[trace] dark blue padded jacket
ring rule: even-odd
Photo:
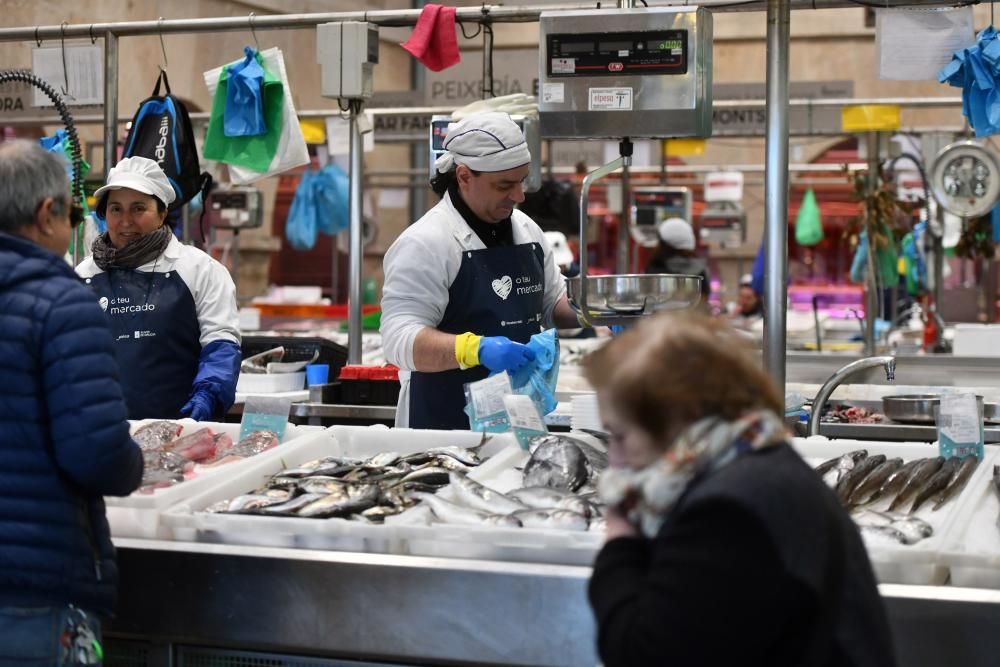
[[[27,240],[0,232],[0,607],[61,605],[71,603],[97,613],[110,613],[114,602],[118,575],[102,496],[130,494],[140,484],[143,468],[142,452],[131,438],[107,321],[94,296],[62,258]]]

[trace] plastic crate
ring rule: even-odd
[[[340,396],[343,403],[350,405],[396,405],[401,387],[398,374],[399,368],[390,365],[374,367],[350,365],[341,368],[337,381],[340,387]]]

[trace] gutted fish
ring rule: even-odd
[[[183,425],[172,421],[156,421],[140,426],[132,436],[133,439],[140,447],[144,451],[148,450],[161,449],[168,443],[177,438],[183,430]]]

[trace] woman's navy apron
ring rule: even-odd
[[[179,418],[180,409],[188,400],[197,371],[201,351],[200,330],[195,303],[189,289],[177,271],[161,273],[132,270],[111,269],[86,280],[97,295],[106,314],[115,339],[115,347],[129,419],[159,418],[164,419]]]
[[[524,343],[541,330],[545,289],[544,278],[544,254],[538,243],[464,251],[460,269],[449,290],[449,301],[442,320],[436,329],[453,335],[470,332],[483,336],[505,336],[514,341]],[[409,426],[413,428],[438,429],[469,429],[469,419],[463,409],[465,405],[464,384],[485,379],[490,371],[482,365],[468,370],[452,370],[434,373],[411,372]]]

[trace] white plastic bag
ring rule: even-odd
[[[229,165],[230,181],[238,185],[246,185],[265,177],[274,175],[309,163],[309,153],[298,120],[291,93],[282,53],[280,49],[274,47],[260,52],[266,70],[282,81],[284,88],[284,110],[282,119],[283,125],[280,139],[274,159],[266,172],[257,172],[249,169]],[[207,71],[203,74],[210,97],[214,97],[223,66]]]

